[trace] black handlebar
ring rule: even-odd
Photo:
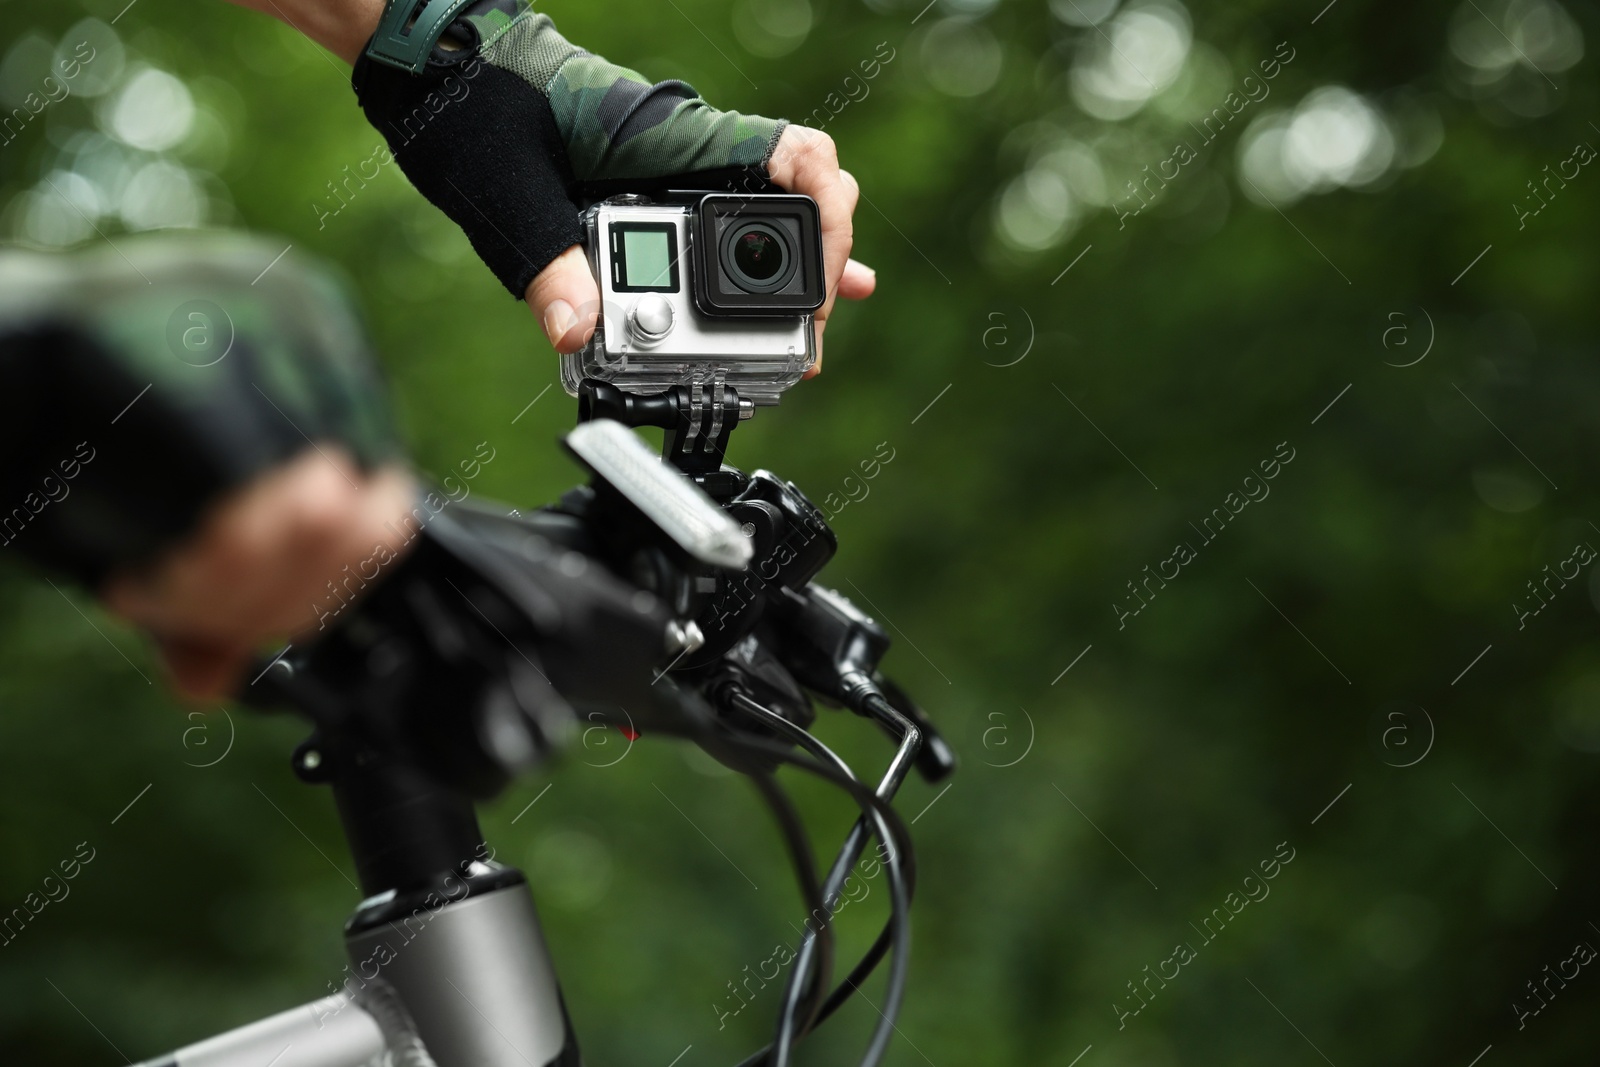
[[[245,702],[263,707],[290,705],[315,723],[315,733],[296,751],[295,770],[304,780],[332,785],[366,894],[416,892],[450,874],[493,879],[498,868],[484,862],[472,801],[489,798],[568,743],[582,719],[692,739],[772,792],[778,764],[795,763],[849,790],[863,809],[815,903],[822,916],[817,968],[795,970],[772,1046],[751,1061],[787,1065],[793,1044],[830,1012],[893,946],[889,1001],[895,1008],[904,985],[911,885],[909,838],[888,804],[911,765],[930,783],[949,777],[957,757],[924,712],[879,669],[891,641],[882,627],[843,596],[813,581],[838,548],[822,513],[795,486],[763,470],[748,475],[719,463],[715,470],[683,469],[749,537],[752,558],[741,571],[707,563],[674,541],[631,493],[599,476],[550,507],[515,519],[463,503],[433,516],[409,554],[309,647],[285,649],[245,691]],[[874,833],[886,841],[893,892],[890,924],[847,982],[826,998],[831,941],[826,900]],[[851,710],[880,725],[900,750],[876,792],[811,757],[829,753],[806,732],[815,717],[814,700]],[[680,398],[625,398],[590,389],[585,413],[692,421]],[[889,1037],[882,1027],[864,1062],[876,1063]]]

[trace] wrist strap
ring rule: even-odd
[[[472,0],[417,0],[389,0],[374,37],[366,49],[366,55],[375,61],[416,74],[422,72],[436,42],[451,22]]]

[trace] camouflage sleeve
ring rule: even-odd
[[[482,59],[525,80],[548,100],[576,178],[583,183],[643,179],[733,168],[757,168],[767,163],[786,122],[712,108],[686,83],[674,80],[651,84],[642,75],[571,45],[558,33],[548,15],[534,14],[524,0],[507,1],[466,17],[480,35]]]
[[[690,187],[748,189],[765,184],[767,165],[786,124],[782,121],[714,109],[683,81],[654,82],[568,43],[544,14],[535,14],[528,0],[477,0],[447,29],[418,74],[363,55],[353,72],[353,85],[369,121],[385,136],[396,160],[415,186],[462,228],[483,260],[512,294],[520,298],[535,275],[580,238],[577,204],[586,193],[647,188],[673,178]]]
[[[368,468],[401,457],[384,391],[363,326],[339,278],[272,243],[225,234],[130,238],[75,254],[0,251],[0,532],[0,552],[19,553],[95,586],[116,566],[144,562],[187,533],[212,499],[308,448],[341,447]]]

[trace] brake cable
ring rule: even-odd
[[[891,880],[891,914],[884,932],[868,955],[829,998],[828,1015],[853,992],[883,956],[878,944],[894,945],[885,1005],[862,1065],[876,1064],[886,1050],[903,997],[909,961],[909,888],[901,878],[895,838],[876,808],[863,805],[863,814],[846,837],[823,888],[824,905],[829,914],[870,835],[869,816],[885,844]],[[774,1042],[743,1062],[742,1067],[768,1061],[775,1067],[788,1067],[795,1043],[825,1017],[817,1000],[827,981],[813,981],[803,1024],[800,1020],[803,982],[807,976],[816,938],[808,934],[803,940],[786,992]],[[873,796],[884,808],[897,791],[913,764],[920,741],[920,731],[880,695],[872,692],[861,702],[870,715],[901,736],[901,745]],[[860,791],[865,791],[843,760],[816,737],[742,694],[734,693],[732,703],[834,768]]]

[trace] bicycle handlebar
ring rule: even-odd
[[[412,551],[317,643],[274,659],[247,696],[254,705],[288,702],[312,720],[317,731],[296,753],[295,769],[305,781],[332,783],[368,902],[401,899],[414,902],[454,871],[481,886],[515,873],[469,854],[480,840],[470,800],[488,798],[570,741],[581,715],[650,733],[688,738],[758,782],[800,865],[809,870],[809,846],[770,774],[791,763],[850,792],[864,812],[820,885],[812,872],[801,884],[820,925],[804,939],[771,1046],[750,1061],[787,1065],[795,1043],[842,1000],[893,946],[887,1017],[891,1026],[904,987],[912,872],[909,837],[888,803],[912,766],[931,782],[951,774],[956,758],[924,713],[878,669],[890,642],[882,627],[840,595],[811,581],[835,553],[837,542],[818,509],[793,485],[763,470],[747,475],[724,465],[712,480],[716,501],[646,451],[630,429],[591,423],[568,438],[569,449],[594,475],[591,485],[567,493],[558,504],[516,519],[462,504],[435,516]],[[842,988],[828,992],[832,907],[842,881],[874,834],[886,842],[892,887],[891,923]],[[873,719],[901,747],[878,790],[867,789],[805,731],[816,717],[811,697]],[[878,1027],[864,1063],[878,1062],[890,1027]]]

